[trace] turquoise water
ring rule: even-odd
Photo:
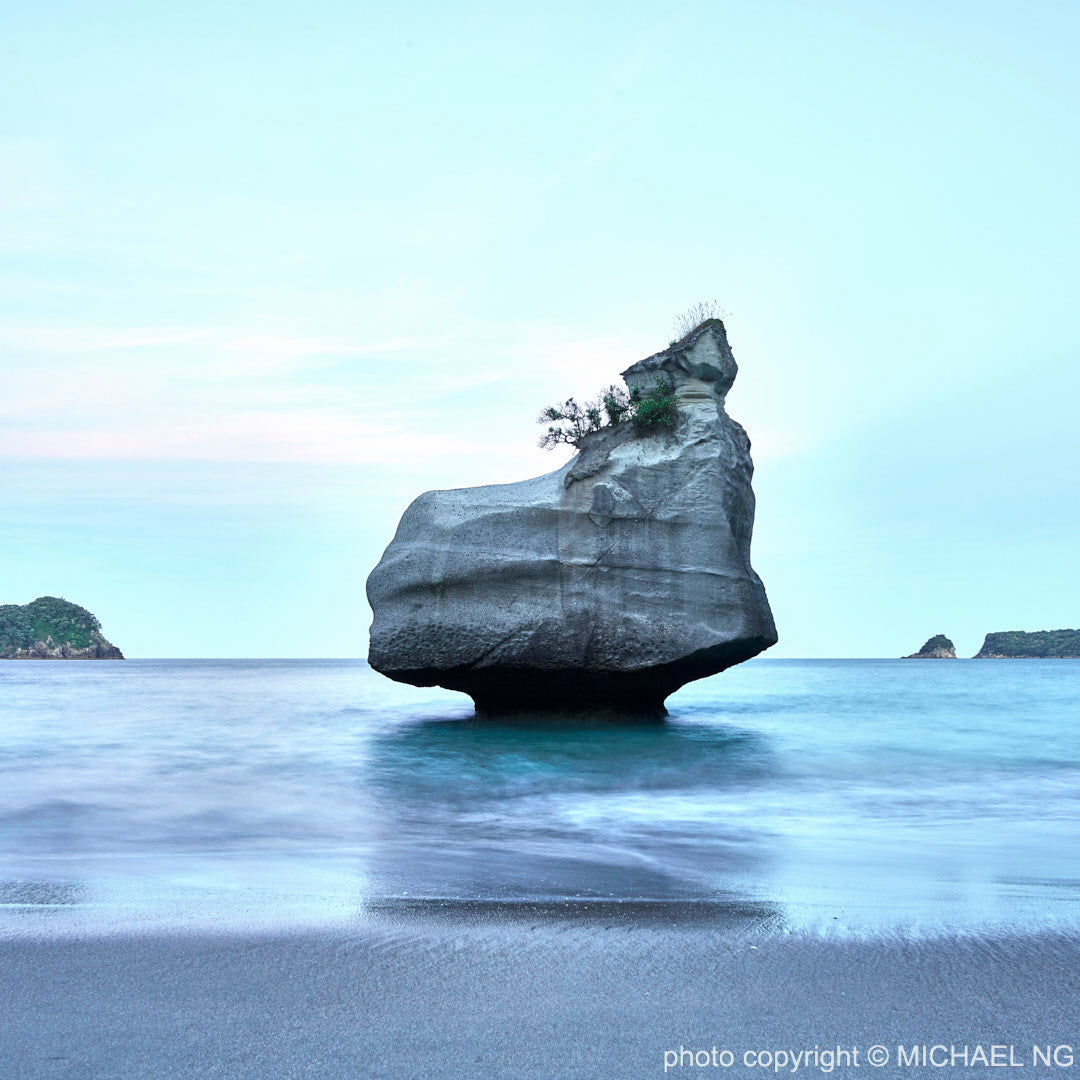
[[[773,926],[851,933],[1077,926],[1080,906],[1080,661],[774,661],[762,659],[686,688],[670,699],[667,723],[635,726],[497,726],[472,723],[468,699],[453,693],[397,686],[355,661],[246,661],[7,662],[0,666],[0,925],[4,932],[198,925],[245,926],[346,923],[387,911],[562,907],[715,912],[748,904]]]

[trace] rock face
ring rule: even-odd
[[[1059,629],[1061,630],[1032,632],[1014,631],[988,633],[980,650],[974,658],[993,658],[1002,659],[1025,658],[1058,659],[1080,659],[1080,629]]]
[[[0,605],[0,659],[124,659],[122,652],[102,635],[99,620],[86,609],[61,598],[45,596],[24,605]]]
[[[954,644],[950,639],[940,634],[929,638],[919,651],[902,658],[951,658],[956,659],[956,654]]]
[[[366,583],[374,618],[370,638],[369,665],[393,679],[421,686],[438,685],[470,694],[480,714],[605,709],[662,714],[664,699],[680,686],[749,659],[775,643],[777,636],[763,585],[749,563],[754,503],[749,439],[723,408],[737,370],[722,323],[714,320],[623,373],[628,385],[646,390],[661,379],[674,381],[679,407],[677,426],[646,436],[627,423],[589,435],[576,457],[555,472],[519,483],[425,492],[406,509],[394,538]]]

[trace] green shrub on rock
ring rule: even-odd
[[[615,385],[608,386],[597,399],[582,404],[571,398],[542,410],[536,422],[549,425],[538,443],[543,449],[566,443],[579,449],[588,435],[629,422],[643,434],[652,434],[661,429],[674,427],[678,414],[674,383],[669,379],[659,381],[644,393],[639,387],[628,391]]]
[[[633,414],[632,421],[638,429],[650,433],[664,427],[669,428],[674,427],[678,417],[677,401],[674,383],[670,380],[663,380],[656,383],[647,393],[643,394],[635,389],[631,394],[633,405]]]

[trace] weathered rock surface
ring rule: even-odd
[[[30,646],[17,649],[7,655],[1,655],[0,659],[25,659],[122,660],[124,656],[119,648],[105,640],[82,648],[75,647],[63,642],[58,643],[49,637],[35,642]]]
[[[471,694],[480,713],[608,708],[616,711],[663,712],[663,700],[680,686],[749,659],[775,643],[777,636],[763,585],[749,563],[755,504],[749,439],[723,407],[737,370],[722,324],[715,320],[623,373],[628,385],[647,388],[662,378],[675,382],[680,416],[676,427],[645,436],[628,424],[594,434],[570,462],[552,473],[518,483],[426,492],[406,509],[394,538],[366,583],[374,615],[368,660],[373,668],[394,679],[419,686],[438,685]]]
[[[0,659],[124,659],[122,651],[104,637],[97,617],[86,609],[61,598],[45,596],[24,605],[0,605]]]
[[[934,658],[957,658],[953,642],[944,635],[939,634],[930,638],[917,653],[902,657],[919,659]]]

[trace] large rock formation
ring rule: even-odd
[[[674,382],[680,411],[676,426],[657,434],[643,434],[628,423],[589,435],[576,456],[556,472],[517,483],[423,493],[408,507],[388,548],[366,584],[374,615],[368,660],[372,667],[394,679],[416,685],[438,685],[471,694],[479,713],[591,709],[662,713],[664,699],[683,684],[724,670],[775,644],[777,637],[766,594],[749,561],[754,512],[750,444],[744,429],[724,412],[724,399],[738,371],[721,322],[713,320],[623,373],[628,385],[646,390],[662,379]]]
[[[124,659],[122,652],[103,636],[99,620],[85,608],[60,598],[45,595],[25,605],[0,605],[0,659]]]
[[[929,658],[957,658],[953,642],[944,635],[939,634],[929,638],[917,653],[908,655],[902,658],[918,658],[922,659]]]

